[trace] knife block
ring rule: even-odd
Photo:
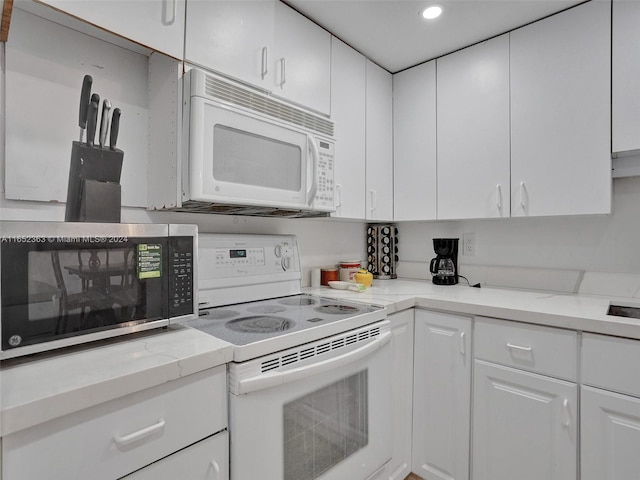
[[[98,146],[91,146],[84,143],[73,141],[72,148],[68,184],[65,221],[70,222],[97,222],[120,223],[121,199],[121,190],[120,181],[124,152],[118,149],[103,148]]]

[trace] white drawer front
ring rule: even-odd
[[[111,480],[121,477],[224,429],[227,424],[226,383],[226,366],[221,366],[77,412],[13,434],[3,438],[2,465],[2,478],[17,479]]]
[[[574,381],[577,381],[577,333],[571,331],[494,319],[477,317],[474,337],[475,358],[533,372]]]
[[[640,361],[640,341],[636,340],[585,333],[583,337],[582,349],[583,383],[592,386],[640,397],[640,377],[637,372]]]

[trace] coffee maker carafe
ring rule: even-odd
[[[459,238],[439,238],[433,240],[433,246],[437,257],[432,259],[430,265],[430,271],[432,275],[432,283],[438,285],[454,285],[458,283],[458,273],[457,264],[458,246]]]

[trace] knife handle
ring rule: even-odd
[[[109,120],[109,114],[111,107],[110,101],[104,98],[102,109],[99,139],[99,143],[100,147],[104,147],[106,143],[107,133],[109,126],[108,124]]]
[[[91,99],[90,102],[95,102],[98,106],[100,103],[100,95],[96,93],[94,93],[91,95]]]
[[[121,108],[115,108],[113,112],[110,129],[110,150],[116,150],[116,144],[119,131],[119,125],[121,112]]]
[[[98,103],[94,102],[90,102],[88,110],[87,123],[87,145],[93,146],[94,142],[97,122],[98,108]]]
[[[92,84],[93,78],[89,75],[85,75],[83,81],[80,100],[79,109],[79,121],[78,123],[81,130],[80,135],[80,140],[82,143],[82,137],[87,124],[87,118],[90,100]]]

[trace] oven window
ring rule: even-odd
[[[368,444],[368,382],[367,369],[357,373],[284,405],[284,480],[314,480],[325,472]]]
[[[213,153],[213,175],[216,180],[237,184],[263,187],[296,192],[300,191],[302,179],[302,152],[299,146],[221,125],[215,125],[214,130]]]

